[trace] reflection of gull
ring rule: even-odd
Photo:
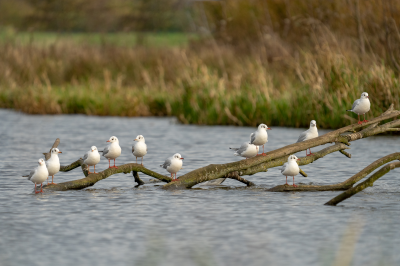
[[[30,173],[28,177],[28,180],[32,181],[35,185],[35,194],[38,193],[43,193],[42,187],[42,183],[48,178],[49,174],[45,161],[43,159],[39,159],[38,162],[39,166],[38,166],[33,170]],[[40,191],[36,191],[36,186],[37,184],[41,184],[41,189]]]
[[[92,146],[90,150],[83,156],[84,164],[88,165],[88,172],[90,175],[90,166],[94,166],[94,172],[92,173],[96,173],[95,170],[95,165],[99,163],[100,161],[100,155],[96,146]]]
[[[314,120],[313,119],[310,123],[310,128],[307,130],[301,133],[297,141],[297,142],[301,142],[304,141],[318,137],[318,131],[316,125],[316,121]],[[307,149],[306,152],[306,156],[312,155],[311,150],[310,148],[310,154],[307,154]]]
[[[260,124],[258,127],[257,131],[251,134],[251,139],[250,143],[258,146],[263,145],[263,151],[262,155],[266,155],[264,152],[264,146],[267,141],[268,143],[268,137],[267,130],[271,130],[270,129],[267,125],[263,124]]]
[[[172,182],[177,180],[176,175],[176,174],[181,168],[182,170],[182,161],[183,159],[179,153],[177,153],[172,156],[172,157],[167,158],[163,164],[159,166],[167,170],[171,175]],[[173,174],[175,174],[175,178],[174,179]]]
[[[297,163],[297,160],[300,160],[294,155],[290,155],[288,158],[288,162],[283,165],[281,169],[281,171],[282,175],[286,176],[286,185],[288,185],[287,180],[287,176],[293,176],[293,187],[297,187],[294,182],[294,176],[295,176],[300,173],[298,172],[300,171],[299,167]]]
[[[51,158],[46,161],[46,165],[49,173],[49,176],[52,176],[52,181],[50,184],[56,184],[53,182],[54,178],[54,175],[59,172],[60,168],[60,163],[58,155],[59,153],[63,153],[57,148],[53,148],[52,150],[51,148]]]
[[[121,148],[119,144],[118,138],[114,136],[113,136],[106,142],[110,142],[110,144],[106,147],[104,148],[103,152],[103,156],[107,158],[109,161],[109,168],[119,168],[115,166],[115,159],[121,155]],[[114,166],[111,167],[110,164],[110,160],[113,159],[114,159]]]
[[[143,165],[143,156],[147,154],[147,145],[146,145],[144,137],[142,135],[138,135],[135,139],[134,141],[138,141],[132,146],[132,153],[136,158],[136,164],[137,162],[137,158],[140,157],[141,157],[141,165]]]
[[[358,124],[362,124],[363,122],[367,122],[369,121],[365,120],[365,113],[369,111],[370,109],[370,103],[368,93],[364,92],[361,95],[360,99],[355,100],[352,106],[352,109],[345,111],[351,111],[357,114],[358,114]],[[364,115],[364,120],[362,121],[360,121],[360,115]]]

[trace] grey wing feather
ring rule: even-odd
[[[35,170],[32,170],[29,175],[27,179],[30,180],[35,173]]]
[[[285,169],[286,169],[287,163],[284,163],[282,167],[281,168],[281,172],[282,174]]]
[[[354,110],[355,107],[360,103],[360,99],[358,99],[355,101],[354,102],[352,106],[352,109],[350,110]]]
[[[231,149],[235,151],[239,150],[239,148],[233,148],[229,147],[229,149]]]
[[[255,133],[252,133],[250,137],[251,139],[250,143],[252,144],[255,140]]]
[[[306,136],[308,132],[308,130],[303,132],[302,132],[299,137],[297,141],[297,142],[301,142],[305,140],[306,138]]]
[[[84,162],[88,157],[88,153],[86,153],[83,157]]]
[[[103,156],[107,154],[109,151],[109,147],[108,146],[104,148],[103,151]]]
[[[136,145],[133,145],[132,148],[132,154],[134,151],[134,146]]]
[[[166,169],[167,167],[171,165],[171,159],[169,158],[167,159],[166,160],[163,165],[159,165],[162,167]]]
[[[248,145],[243,144],[236,152],[236,153],[241,154],[242,153],[247,149]]]

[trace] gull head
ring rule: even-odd
[[[106,142],[109,142],[114,143],[114,142],[118,143],[118,138],[114,136],[110,137],[110,139]]]
[[[173,155],[173,159],[183,160],[185,158],[181,158],[183,157],[178,153],[177,153]]]
[[[51,154],[55,154],[62,153],[61,150],[60,152],[58,148],[52,148],[51,150]]]
[[[316,121],[314,120],[313,119],[310,123],[310,129],[312,127],[316,127]]]
[[[301,160],[299,158],[294,155],[290,155],[288,158],[288,162],[295,161]]]
[[[92,146],[91,148],[91,152],[97,151],[97,147],[96,146]]]
[[[361,99],[365,99],[369,98],[368,93],[364,92],[361,94],[360,100]]]
[[[258,126],[258,130],[270,130],[270,129],[267,125],[263,124],[261,124]]]
[[[45,161],[42,159],[40,159],[39,158],[38,163],[40,166],[45,165]]]
[[[145,139],[142,135],[138,135],[135,139],[134,141],[143,142],[145,141]]]

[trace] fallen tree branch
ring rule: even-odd
[[[62,183],[45,185],[43,186],[43,190],[60,191],[72,190],[83,189],[87,187],[92,186],[99,181],[108,177],[115,174],[122,173],[127,174],[131,172],[141,172],[145,174],[156,178],[164,182],[171,182],[171,178],[157,173],[146,168],[140,164],[132,163],[127,164],[118,166],[118,168],[109,168],[101,172],[88,174],[86,168],[86,164],[81,164],[81,160],[79,160],[67,166],[63,166],[63,170],[69,171],[80,166],[78,164],[82,165],[82,169],[86,177],[78,180],[75,180]],[[136,183],[136,177],[134,175]]]
[[[396,168],[400,167],[400,162],[395,162],[386,165],[379,170],[366,180],[356,186],[351,188],[332,199],[323,205],[337,206],[336,205],[345,200],[360,192],[368,187],[372,187],[374,182],[381,177],[390,171]]]
[[[258,156],[237,162],[217,165],[213,164],[192,171],[180,177],[178,181],[164,185],[164,189],[179,189],[190,188],[197,184],[216,179],[221,178],[230,173],[236,171],[241,171],[258,165],[265,164],[279,158],[284,158],[292,154],[311,148],[333,142],[340,142],[350,146],[350,141],[352,141],[389,131],[386,129],[400,125],[400,119],[385,124],[381,126],[377,126],[369,130],[353,133],[346,135],[341,135],[350,131],[356,131],[382,121],[394,118],[400,115],[400,112],[396,110],[389,110],[386,112],[380,116],[372,119],[368,122],[361,124],[353,124],[331,132],[316,138],[298,143],[295,143],[273,151],[267,152],[265,156]]]
[[[359,172],[348,179],[340,183],[329,185],[324,185],[320,186],[316,185],[307,185],[297,184],[297,187],[290,186],[286,185],[280,185],[272,188],[267,191],[274,192],[278,192],[301,191],[328,191],[347,190],[362,179],[364,178],[373,171],[379,167],[389,162],[396,160],[400,160],[400,153],[393,153],[377,160],[372,163]]]

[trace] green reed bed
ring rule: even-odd
[[[0,107],[17,109],[30,114],[76,114],[126,116],[175,116],[183,123],[217,125],[245,125],[254,126],[262,122],[272,126],[307,126],[310,120],[315,119],[321,128],[336,128],[355,121],[356,115],[346,112],[363,91],[369,92],[373,108],[368,116],[380,114],[392,101],[399,109],[399,75],[384,63],[366,56],[362,60],[352,54],[326,48],[302,50],[297,58],[289,57],[270,63],[258,54],[239,54],[232,48],[222,45],[218,49],[206,45],[201,48],[170,47],[158,48],[81,45],[61,42],[45,47],[11,43],[0,43]]]

